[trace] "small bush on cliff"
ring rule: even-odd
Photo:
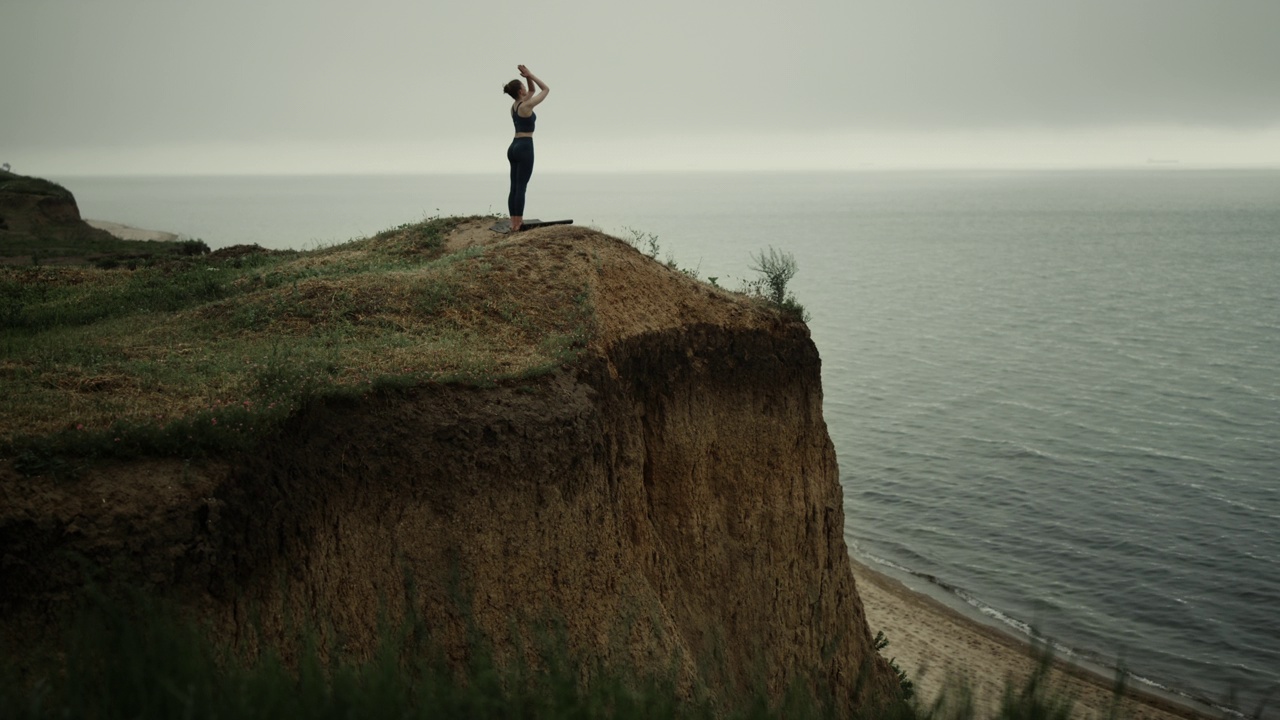
[[[760,277],[744,282],[744,292],[749,295],[762,298],[780,310],[801,320],[807,322],[809,318],[807,311],[789,290],[788,285],[798,271],[798,266],[794,258],[790,253],[778,251],[771,247],[767,250],[751,256],[753,263],[750,268],[758,273]]]
[[[630,237],[623,240],[627,243],[652,259],[656,260],[660,250],[660,245],[658,237],[655,233],[649,233],[626,226],[625,230],[629,233]]]

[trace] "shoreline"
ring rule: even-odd
[[[918,699],[927,707],[946,684],[960,678],[967,679],[979,716],[996,717],[1007,677],[1019,684],[1037,668],[1036,648],[1027,639],[971,616],[911,587],[901,580],[872,567],[850,553],[850,559],[871,634],[882,631],[889,643],[881,655],[896,662],[914,684]],[[1091,667],[1054,656],[1050,679],[1051,687],[1074,697],[1073,716],[1112,717],[1116,681],[1100,667]],[[1119,713],[1128,720],[1158,720],[1222,718],[1223,710],[1153,688],[1135,687],[1132,680],[1126,686]]]
[[[179,240],[179,235],[174,233],[162,231],[150,230],[107,221],[86,219],[84,222],[94,228],[106,231],[117,238],[125,240],[169,242]]]

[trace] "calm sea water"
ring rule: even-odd
[[[772,245],[793,253],[801,267],[793,288],[812,313],[812,334],[822,354],[826,420],[839,455],[850,545],[863,558],[929,579],[937,590],[1018,631],[1033,627],[1081,656],[1124,666],[1145,680],[1250,711],[1280,684],[1280,171],[874,172],[849,174],[535,176],[528,198],[532,216],[574,219],[615,234],[654,233],[677,262],[732,287],[749,274],[750,255]],[[428,216],[502,211],[506,178],[494,176],[273,178],[56,178],[75,192],[85,216],[200,237],[214,247],[240,243],[301,248],[347,240]]]

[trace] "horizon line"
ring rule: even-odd
[[[1185,163],[1175,160],[1149,160],[1138,163],[1074,165],[1053,164],[1035,165],[882,165],[872,164],[848,168],[806,167],[784,168],[661,168],[631,169],[550,169],[542,171],[539,175],[620,175],[731,174],[851,174],[869,172],[1034,172],[1157,171],[1161,172],[1242,170],[1280,170],[1280,162],[1240,163]],[[472,171],[446,170],[372,170],[329,171],[251,170],[181,172],[148,170],[114,172],[92,171],[56,171],[47,175],[62,177],[154,177],[406,177],[429,176],[505,176],[507,172],[498,170]],[[10,173],[28,175],[10,168]]]

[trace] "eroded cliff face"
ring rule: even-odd
[[[71,550],[119,577],[135,577],[167,589],[248,650],[262,631],[270,642],[304,619],[323,619],[351,652],[367,652],[376,644],[381,610],[397,617],[411,603],[452,659],[466,658],[468,622],[485,631],[501,658],[547,622],[561,622],[574,652],[622,667],[661,672],[678,660],[682,684],[728,700],[764,687],[777,698],[795,681],[823,684],[847,707],[892,698],[897,680],[873,649],[843,542],[843,514],[834,451],[823,423],[819,357],[804,326],[677,274],[594,232],[552,229],[527,233],[527,244],[511,252],[561,254],[565,272],[582,264],[598,320],[593,341],[577,361],[547,376],[488,388],[425,386],[410,392],[313,406],[255,456],[195,464],[165,461],[100,469],[77,483],[59,485],[0,469],[0,540],[5,548],[0,596],[7,642],[31,643],[51,608],[71,591],[76,572],[61,556]]]

